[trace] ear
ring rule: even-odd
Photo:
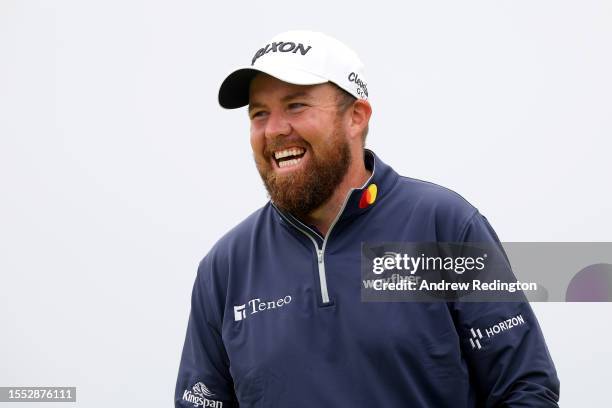
[[[351,138],[357,138],[361,139],[361,136],[368,125],[372,112],[371,104],[367,101],[362,99],[357,99],[353,104],[351,111],[351,115],[350,132]]]

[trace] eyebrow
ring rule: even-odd
[[[308,92],[304,91],[299,91],[292,93],[285,96],[281,98],[281,102],[287,102],[287,101],[299,98],[304,98],[309,100],[313,98],[311,96]],[[261,103],[257,103],[256,101],[250,104],[248,110],[250,111],[256,108],[266,107],[265,106],[265,105]]]

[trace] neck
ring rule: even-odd
[[[358,188],[362,187],[371,175],[371,171],[367,170],[365,167],[362,150],[361,154],[353,156],[360,158],[357,160],[353,160],[345,176],[329,199],[322,205],[313,211],[308,215],[307,222],[314,225],[325,236],[327,236],[330,226],[340,211],[346,197],[349,191],[354,188]]]

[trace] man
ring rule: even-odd
[[[558,407],[559,381],[535,316],[527,302],[487,303],[440,302],[362,302],[360,287],[361,246],[363,242],[489,242],[499,246],[498,238],[484,216],[458,194],[434,184],[400,176],[364,145],[371,112],[363,66],[356,54],[340,42],[321,33],[294,31],[280,34],[254,53],[249,65],[230,74],[221,85],[218,102],[228,110],[248,105],[254,161],[272,200],[222,237],[201,261],[192,294],[192,305],[176,388],[176,407],[202,406],[227,407]],[[524,323],[488,339],[471,337],[472,327],[487,327],[518,315]]]

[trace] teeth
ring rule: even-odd
[[[296,158],[298,159],[294,159],[283,161],[279,163],[279,167],[282,168],[295,165],[299,163],[300,162],[302,158]]]
[[[305,150],[301,148],[290,148],[284,150],[278,151],[274,153],[274,157],[277,159],[283,158],[289,156],[298,155],[304,153]]]

